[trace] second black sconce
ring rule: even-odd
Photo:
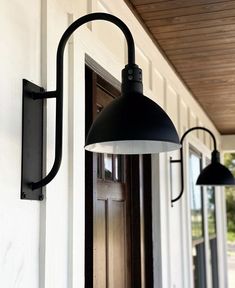
[[[182,136],[180,141],[181,145],[180,154],[180,159],[176,160],[170,158],[170,164],[179,163],[181,168],[181,189],[180,194],[176,198],[172,198],[171,201],[172,207],[174,202],[178,201],[182,197],[184,190],[184,178],[183,155],[183,142],[186,136],[191,132],[195,130],[201,130],[205,131],[210,134],[213,140],[213,146],[214,148],[211,154],[211,163],[202,170],[198,178],[196,183],[197,185],[220,186],[226,186],[235,185],[235,180],[231,172],[225,166],[220,163],[220,154],[217,150],[217,146],[215,137],[213,133],[208,129],[204,127],[193,127],[186,131]]]

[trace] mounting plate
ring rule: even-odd
[[[43,200],[43,195],[42,188],[32,190],[30,185],[32,182],[36,182],[42,179],[43,151],[43,99],[33,100],[32,96],[32,92],[44,92],[44,89],[24,79],[23,80],[23,102],[22,135],[22,164],[21,187],[21,199],[36,200]]]

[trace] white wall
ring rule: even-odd
[[[0,46],[1,64],[0,68],[1,74],[2,99],[0,109],[0,142],[2,154],[0,163],[1,167],[0,235],[0,287],[49,288],[84,287],[84,279],[84,140],[85,115],[84,106],[84,67],[86,53],[116,78],[120,81],[120,71],[126,61],[126,46],[124,38],[119,29],[110,23],[93,23],[80,28],[69,41],[65,55],[65,88],[63,158],[61,168],[56,178],[46,187],[46,200],[40,202],[19,200],[21,164],[21,119],[22,115],[21,80],[25,78],[50,90],[55,89],[55,58],[58,41],[65,29],[73,19],[92,11],[100,11],[109,12],[123,19],[132,32],[136,43],[137,64],[143,69],[144,79],[144,88],[146,95],[161,105],[169,114],[181,135],[186,129],[195,125],[202,125],[212,130],[220,143],[220,136],[211,122],[154,45],[122,0],[113,1],[97,0],[80,1],[70,0],[20,0],[0,2],[0,26],[2,38]],[[155,287],[173,288],[190,288],[191,278],[189,228],[184,215],[188,210],[186,197],[172,209],[170,204],[169,156],[178,157],[178,152],[153,156],[153,199],[155,270]],[[47,100],[46,165],[49,172],[54,158],[54,100]],[[210,138],[202,133],[195,133],[195,137],[205,154],[211,146]],[[174,169],[173,174],[174,179],[173,194],[177,195],[179,186],[178,179],[178,169]],[[219,254],[224,255],[223,234],[219,234],[221,244]],[[224,269],[220,266],[221,284],[224,280]],[[218,196],[223,203],[223,196]],[[221,208],[217,216],[221,216]]]
[[[22,78],[24,77],[39,83],[40,79],[40,0],[33,1],[29,0],[22,1],[18,0],[12,1],[0,1],[0,31],[1,39],[0,48],[1,62],[0,69],[1,79],[0,81],[1,85],[0,126],[0,149],[2,152],[0,156],[0,192],[1,196],[0,207],[0,287],[39,287],[39,240],[40,218],[40,203],[20,200],[21,152],[21,129],[22,107]]]

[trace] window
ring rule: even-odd
[[[211,238],[215,238],[216,236],[216,227],[215,202],[215,191],[214,187],[207,186],[207,201],[208,219],[208,229],[209,237]]]
[[[98,179],[107,180],[118,182],[124,182],[124,177],[123,172],[125,169],[125,160],[124,162],[125,157],[123,155],[103,154],[99,154],[101,153],[97,154],[97,177]],[[97,114],[101,112],[103,108],[103,106],[97,103]]]
[[[97,154],[97,178],[100,179],[113,181],[118,182],[124,182],[124,177],[123,172],[125,168],[125,164],[124,157],[123,155],[100,154]]]
[[[207,209],[208,221],[209,251],[209,262],[211,274],[212,283],[212,287],[214,288],[218,288],[218,280],[217,249],[217,242],[216,221],[216,211],[215,192],[215,188],[213,187],[208,186],[206,187],[207,197]],[[209,159],[206,160],[206,166],[210,163]]]
[[[207,288],[207,280],[211,279],[212,288],[218,288],[217,240],[216,221],[216,211],[215,192],[215,188],[207,186],[205,187],[197,186],[196,183],[198,177],[202,169],[202,155],[198,152],[191,148],[189,155],[189,174],[190,196],[192,240],[193,273],[194,288]],[[206,165],[209,165],[209,159],[206,159]],[[207,251],[204,250],[208,247]]]
[[[192,238],[192,248],[193,266],[193,270],[194,288],[206,288],[205,252],[204,224],[203,205],[202,189],[200,186],[196,186],[196,182],[197,178],[200,173],[202,165],[202,161],[200,153],[194,151],[194,150],[190,149],[189,160],[189,175],[191,207],[191,216]]]

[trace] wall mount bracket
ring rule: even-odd
[[[45,90],[43,88],[36,85],[27,80],[23,79],[23,98],[22,139],[22,163],[21,186],[21,199],[36,200],[43,200],[43,194],[42,187],[37,188],[39,189],[32,190],[32,181],[35,182],[41,180],[43,172],[42,170],[43,160],[43,98],[35,100],[35,95],[45,94]]]

